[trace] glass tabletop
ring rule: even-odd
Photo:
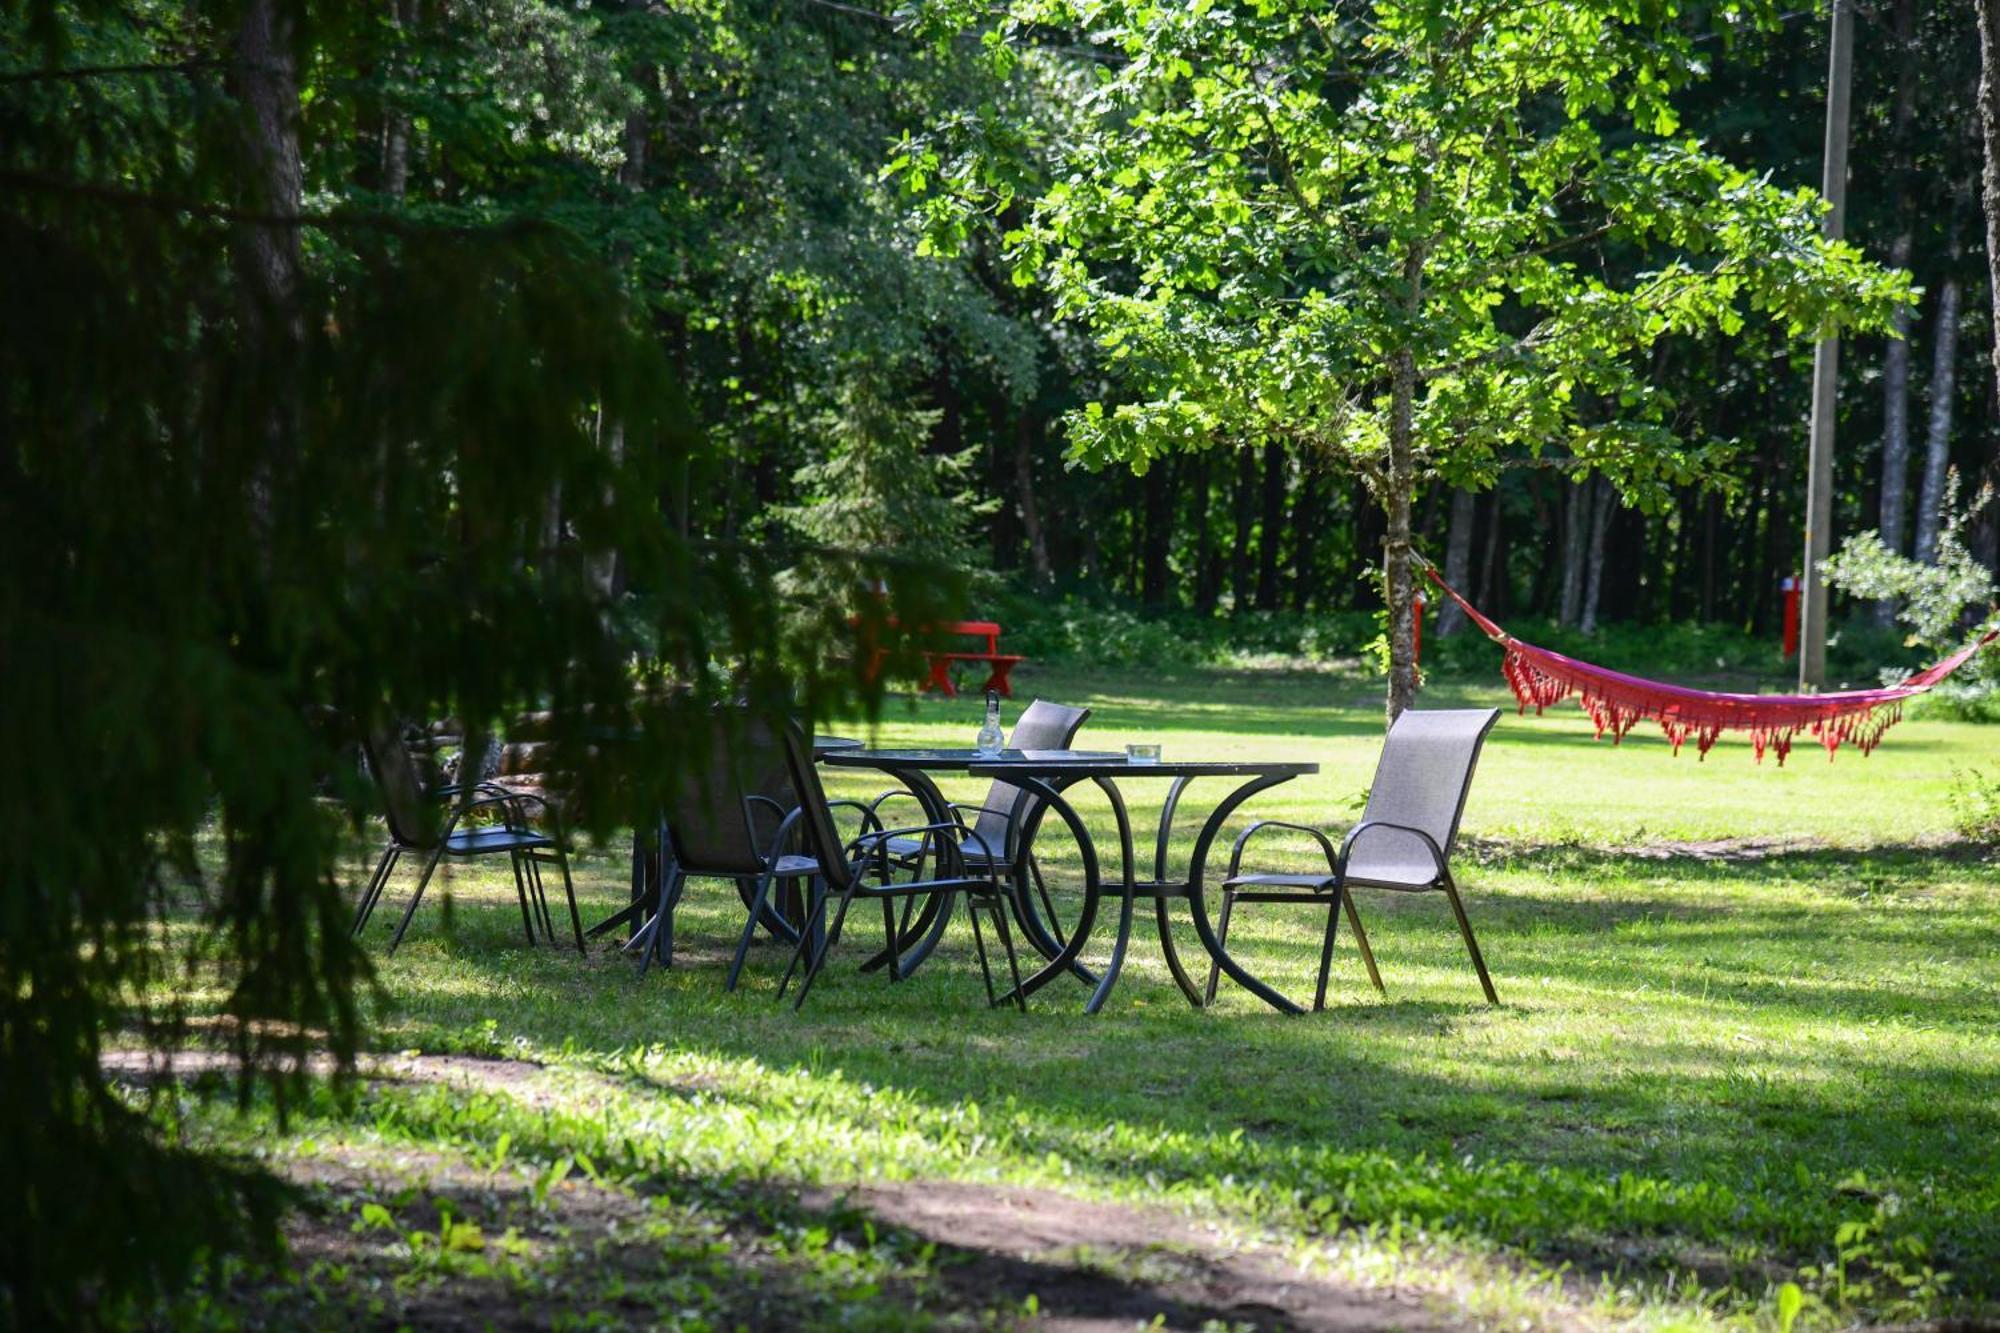
[[[1122,754],[1096,755],[1061,752],[1023,752],[1023,757],[1013,761],[980,761],[967,765],[966,770],[971,776],[1096,777],[1201,777],[1205,776],[1292,777],[1316,774],[1320,765],[1307,761],[1131,759]]]
[[[827,764],[837,766],[944,770],[964,770],[975,766],[997,766],[1050,765],[1076,762],[1125,763],[1123,755],[1108,751],[1030,750],[1003,749],[997,752],[984,752],[970,747],[960,748],[862,749],[835,750],[822,756]]]

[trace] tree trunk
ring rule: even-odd
[[[1391,354],[1392,382],[1388,470],[1386,481],[1385,591],[1389,621],[1390,666],[1386,694],[1386,714],[1390,725],[1414,702],[1417,686],[1411,545],[1411,513],[1416,484],[1413,429],[1418,380],[1414,349],[1404,340]],[[1407,327],[1414,329],[1422,315],[1424,269],[1427,256],[1427,241],[1412,240],[1401,269]],[[1427,176],[1417,183],[1414,212],[1420,218],[1428,212],[1433,192]]]
[[[1702,494],[1702,566],[1699,620],[1703,623],[1711,622],[1715,616],[1717,584],[1717,548],[1721,511],[1721,496],[1717,491],[1709,490]]]
[[[1938,535],[1941,527],[1955,387],[1955,362],[1960,288],[1955,278],[1947,278],[1941,286],[1935,333],[1933,370],[1929,390],[1929,411],[1925,460],[1916,524],[1914,557],[1928,565],[1936,562]]]
[[[409,165],[410,120],[406,112],[400,107],[392,106],[387,111],[383,127],[382,164],[383,190],[398,199],[406,193]],[[418,0],[389,0],[389,24],[397,32],[399,49],[390,66],[397,76],[407,74],[409,66],[403,54],[413,40],[418,16]]]
[[[1234,495],[1234,523],[1230,564],[1233,611],[1239,615],[1251,607],[1251,577],[1250,536],[1254,520],[1256,467],[1254,455],[1247,449],[1236,450],[1236,481]]]
[[[623,139],[625,158],[617,173],[618,184],[634,193],[644,189],[648,140],[648,123],[643,111],[635,109],[628,114]],[[622,595],[625,581],[624,559],[621,551],[613,549],[600,553],[592,562],[591,575],[602,596],[608,599]],[[610,461],[614,474],[625,461],[627,445],[625,422],[617,417],[606,421],[600,408],[599,441]],[[608,506],[613,498],[608,492],[605,499]]]
[[[1049,588],[1053,582],[1053,572],[1046,535],[1041,521],[1034,480],[1032,441],[1035,433],[1033,413],[1024,409],[1017,420],[1014,447],[1015,481],[1018,507],[1028,550],[1031,585],[1039,589]]]
[[[275,476],[295,447],[297,431],[289,374],[303,348],[304,326],[298,302],[300,279],[300,234],[294,219],[302,207],[302,171],[298,138],[300,106],[290,9],[279,0],[246,0],[236,35],[236,91],[247,113],[243,128],[246,159],[247,208],[267,219],[242,227],[234,256],[242,286],[243,347],[268,356],[278,372],[268,384],[271,408],[261,455],[250,470],[254,521],[268,529],[277,519],[273,512]]]
[[[1145,525],[1141,578],[1141,601],[1150,609],[1165,605],[1167,596],[1168,562],[1173,523],[1173,471],[1169,458],[1154,459],[1145,477],[1143,486]]]
[[[1194,475],[1192,487],[1196,531],[1195,548],[1195,609],[1205,616],[1213,614],[1219,598],[1221,575],[1220,558],[1215,546],[1211,511],[1212,454],[1205,451],[1196,456],[1193,467]]]
[[[1892,337],[1885,352],[1883,375],[1884,399],[1884,426],[1882,456],[1881,503],[1878,530],[1884,545],[1897,554],[1904,553],[1909,447],[1908,412],[1910,307],[1899,306],[1892,316]],[[1907,232],[1896,238],[1890,262],[1900,269],[1908,266],[1912,236]]]
[[[1470,489],[1460,487],[1453,494],[1446,554],[1445,581],[1463,593],[1469,586],[1471,552],[1476,515],[1476,497]],[[1441,639],[1464,631],[1468,623],[1461,609],[1450,598],[1445,598],[1436,622],[1436,633]]]
[[[1291,591],[1293,610],[1306,612],[1316,586],[1315,558],[1317,553],[1317,539],[1323,524],[1321,513],[1322,475],[1308,465],[1303,465],[1299,491],[1294,501],[1292,528],[1293,537]]]
[[[1900,555],[1905,549],[1909,444],[1908,425],[1909,333],[1913,312],[1905,305],[1892,314],[1892,336],[1885,350],[1883,373],[1884,423],[1878,532],[1887,549]],[[1900,227],[1889,256],[1893,267],[1908,268],[1913,241],[1911,212],[1913,147],[1911,135],[1919,70],[1917,45],[1914,38],[1915,0],[1897,0],[1893,32],[1897,62],[1897,81],[1888,140],[1894,163],[1892,215]],[[1873,613],[1878,626],[1892,625],[1897,604],[1892,598],[1876,602]]]
[[[1278,582],[1282,509],[1285,491],[1285,451],[1277,441],[1268,441],[1265,446],[1261,520],[1258,549],[1257,609],[1267,611],[1279,610],[1279,593]]]
[[[1584,594],[1579,624],[1585,634],[1594,634],[1597,628],[1604,571],[1607,536],[1613,515],[1614,488],[1606,478],[1598,475],[1587,486],[1590,495],[1588,564]]]
[[[292,21],[289,8],[279,0],[246,0],[236,38],[237,89],[250,116],[245,126],[250,188],[249,208],[273,219],[295,218],[301,209],[302,175],[298,138],[299,92],[294,62]],[[270,220],[246,227],[239,256],[258,336],[303,337],[295,300],[299,281],[299,228],[294,222]]]
[[[1502,552],[1501,541],[1504,523],[1504,508],[1498,483],[1489,494],[1478,590],[1473,602],[1490,616],[1504,613],[1504,581],[1501,576]]]
[[[1557,623],[1565,627],[1574,627],[1580,619],[1585,580],[1585,569],[1590,523],[1590,481],[1572,484],[1566,493],[1563,508],[1562,573]]]
[[[1986,254],[1995,338],[1991,350],[1996,386],[2000,386],[2000,0],[1976,0],[1981,50],[1981,77],[1978,96],[1983,149],[1982,196],[1986,227]]]

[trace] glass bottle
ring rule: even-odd
[[[977,735],[976,748],[981,754],[997,754],[1002,750],[1003,738],[1000,722],[1000,703],[997,691],[987,690],[986,695],[985,719]]]

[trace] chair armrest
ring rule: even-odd
[[[894,799],[907,799],[922,802],[916,793],[906,788],[895,788],[883,792],[866,804],[867,808],[877,816],[878,828],[882,822],[879,816],[879,810],[882,805]]]
[[[513,794],[512,790],[497,782],[484,779],[468,785],[478,794],[504,796]],[[459,795],[466,790],[468,784],[450,783],[431,788],[425,793],[432,798],[442,799]]]
[[[893,838],[924,834],[928,842],[930,835],[943,834],[961,835],[965,831],[959,823],[952,821],[889,829],[879,828],[872,832],[865,832],[850,842],[843,853],[851,865],[857,865],[871,855],[886,856],[886,843]],[[955,835],[951,840],[941,845],[950,847],[962,870],[962,857],[955,856],[960,844]]]
[[[850,851],[862,848],[863,844],[875,843],[898,837],[932,833],[960,833],[964,831],[963,825],[953,821],[894,828],[884,828],[859,835],[848,844]]]
[[[526,828],[527,818],[521,807],[529,803],[540,807],[552,826],[554,838],[560,843],[562,838],[562,829],[559,815],[545,798],[529,793],[495,787],[494,793],[454,805],[440,836],[447,838],[465,816],[478,809],[499,806],[507,812],[509,830]],[[519,825],[510,821],[519,819]]]
[[[845,853],[851,864],[867,856],[870,843],[878,847],[891,838],[921,834],[926,835],[942,834],[965,835],[971,832],[960,822],[937,822],[929,824],[892,829],[883,829],[861,835],[848,845]],[[955,837],[943,845],[952,849],[954,865],[947,868],[940,857],[940,872],[955,868],[959,873],[955,876],[947,874],[940,880],[923,882],[944,885],[971,882],[973,877],[966,874],[967,868],[962,856],[958,854],[962,844],[962,837]],[[997,862],[987,860],[984,881],[998,894],[1001,890]]]
[[[775,798],[759,793],[745,793],[743,798],[746,809],[750,816],[750,825],[753,838],[760,835],[763,827],[762,821],[757,817],[768,809],[768,813],[778,819],[780,827],[788,827],[786,820],[796,807],[789,808]]]
[[[783,848],[793,829],[803,816],[803,807],[795,807],[783,815],[769,843],[769,849],[765,856],[766,866],[775,864],[782,853]],[[749,799],[766,801],[775,807],[782,809],[778,802],[772,801],[766,797],[753,796]]]
[[[829,799],[826,803],[829,809],[852,809],[860,813],[862,836],[867,835],[872,829],[878,832],[882,830],[882,822],[871,805],[856,800],[844,799]]]
[[[1338,872],[1344,879],[1352,848],[1363,834],[1378,830],[1391,830],[1414,836],[1419,839],[1432,858],[1437,875],[1441,877],[1447,873],[1446,859],[1441,849],[1430,834],[1419,828],[1381,820],[1366,820],[1351,829],[1344,839],[1339,852]]]
[[[1228,876],[1232,880],[1239,874],[1242,855],[1251,838],[1262,830],[1274,828],[1308,834],[1318,843],[1327,860],[1329,873],[1338,874],[1342,863],[1329,837],[1322,831],[1314,827],[1276,820],[1264,820],[1252,824],[1238,837],[1232,847]]]

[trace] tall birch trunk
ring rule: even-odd
[[[1259,610],[1271,611],[1279,609],[1279,560],[1283,502],[1285,494],[1285,452],[1281,444],[1274,440],[1265,444],[1261,520],[1259,535],[1256,604]]]
[[[406,191],[409,171],[410,123],[408,115],[399,107],[390,107],[383,128],[382,169],[383,189],[391,196],[400,198]],[[412,41],[417,21],[418,0],[389,0],[390,25],[397,31],[400,44],[406,45]],[[408,71],[408,63],[400,49],[391,67],[400,75]]]
[[[1291,600],[1294,611],[1304,612],[1308,607],[1314,588],[1314,568],[1318,547],[1318,535],[1322,525],[1319,511],[1321,506],[1321,475],[1308,458],[1302,463],[1300,483],[1292,511],[1293,546],[1292,551]]]
[[[1014,462],[1017,503],[1027,544],[1032,586],[1046,589],[1053,584],[1053,570],[1045,531],[1041,520],[1034,480],[1032,441],[1035,423],[1031,412],[1023,410],[1017,422],[1014,444]]]
[[[1598,476],[1587,485],[1590,493],[1589,520],[1590,531],[1585,586],[1579,626],[1585,634],[1595,634],[1598,624],[1608,531],[1613,514],[1614,488],[1606,478]]]
[[[1462,592],[1469,589],[1471,552],[1476,515],[1476,497],[1469,488],[1457,488],[1453,495],[1446,551],[1445,580],[1454,588]],[[1439,613],[1436,632],[1441,639],[1463,631],[1467,625],[1465,615],[1454,601],[1445,597]]]
[[[1160,607],[1167,599],[1168,568],[1174,516],[1173,493],[1173,470],[1170,459],[1156,459],[1145,475],[1142,490],[1145,527],[1142,540],[1141,563],[1141,603],[1149,607]]]
[[[1563,507],[1563,537],[1561,551],[1561,579],[1557,621],[1564,627],[1575,627],[1581,615],[1585,568],[1589,531],[1589,481],[1572,484],[1566,492]]]
[[[1881,495],[1878,530],[1884,545],[1897,554],[1904,553],[1909,451],[1909,334],[1912,322],[1912,308],[1902,304],[1892,315],[1892,336],[1885,350],[1883,374],[1884,406]],[[1912,237],[1906,232],[1895,239],[1890,262],[1897,268],[1908,267]]]
[[[1221,570],[1213,534],[1211,477],[1213,460],[1210,451],[1197,454],[1193,487],[1196,523],[1195,564],[1195,608],[1204,615],[1212,614],[1218,601]]]
[[[1929,405],[1925,458],[1916,524],[1914,557],[1926,564],[1935,563],[1942,517],[1955,388],[1955,365],[1960,289],[1956,278],[1949,278],[1941,285],[1934,341],[1933,369],[1928,391]]]
[[[1251,607],[1251,573],[1250,536],[1254,521],[1256,472],[1255,458],[1249,449],[1239,448],[1236,452],[1236,475],[1233,499],[1233,524],[1230,566],[1233,613],[1240,614]]]
[[[2000,389],[2000,0],[1975,0],[1980,31],[1981,69],[1978,97],[1983,153],[1982,199],[1986,230],[1986,252],[1995,336],[1991,350],[1996,386]]]
[[[1504,508],[1497,483],[1489,495],[1487,519],[1480,569],[1479,585],[1474,604],[1491,615],[1498,615],[1500,611],[1497,595],[1502,586],[1501,553],[1500,539],[1504,525]]]

